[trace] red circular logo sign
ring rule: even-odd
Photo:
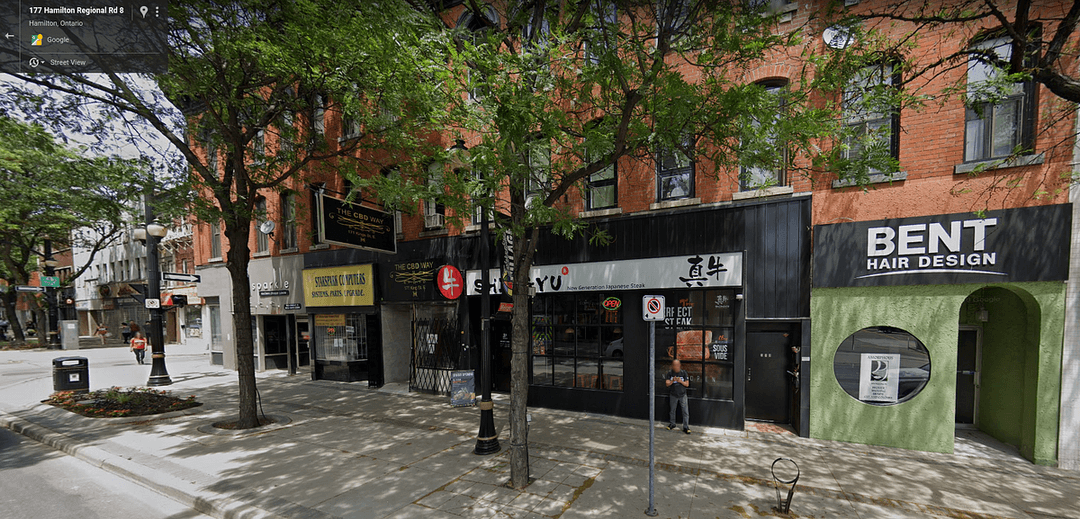
[[[460,272],[455,266],[447,265],[440,268],[437,274],[436,280],[438,288],[442,295],[448,299],[455,299],[461,296],[464,286],[464,281]]]
[[[568,267],[564,266],[563,266],[561,270],[562,275],[568,275],[569,271]]]

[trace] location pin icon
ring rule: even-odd
[[[144,19],[148,11],[148,7],[144,5],[140,7],[140,12],[141,14]]]

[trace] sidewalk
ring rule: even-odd
[[[254,431],[225,431],[212,428],[211,423],[235,417],[235,375],[227,376],[209,365],[202,377],[192,373],[168,388],[178,395],[196,394],[203,407],[151,418],[92,419],[40,404],[0,415],[0,424],[159,491],[208,515],[225,518],[518,518],[641,517],[648,503],[647,427],[644,421],[531,408],[530,473],[535,480],[523,493],[502,486],[509,478],[506,401],[497,397],[495,416],[504,452],[483,458],[472,453],[479,421],[477,408],[450,408],[445,397],[405,393],[399,385],[375,390],[362,385],[308,380],[276,373],[258,375],[264,412],[280,422]],[[803,471],[791,505],[793,518],[868,518],[891,517],[1033,518],[1080,517],[1080,474],[1033,465],[1009,453],[989,449],[969,455],[943,455],[800,438],[789,435],[697,428],[692,436],[660,428],[656,432],[656,508],[660,517],[737,517],[782,516],[770,510],[777,502],[768,466],[779,456],[795,459]],[[976,451],[980,445],[965,441],[962,449]]]

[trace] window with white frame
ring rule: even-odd
[[[598,65],[601,58],[607,51],[615,49],[614,40],[617,36],[609,31],[615,31],[618,23],[618,14],[617,7],[614,3],[607,0],[590,0],[589,15],[594,20],[586,34],[585,41],[583,42],[584,58],[589,65]]]
[[[604,160],[612,160],[607,165],[587,178],[585,188],[586,193],[585,200],[587,210],[595,210],[611,208],[617,206],[617,163],[609,158],[605,150],[594,149],[586,152],[586,163]]]
[[[771,122],[760,117],[750,119],[750,128],[751,136],[743,142],[745,153],[761,153],[758,161],[748,161],[756,165],[742,165],[740,172],[740,191],[751,191],[774,186],[784,185],[786,181],[787,147],[779,134],[780,119],[784,112],[785,95],[787,80],[777,80],[759,83],[764,88],[767,98],[774,109]],[[745,149],[750,140],[756,140],[761,147],[755,150]],[[766,127],[762,129],[763,123],[767,123]]]
[[[214,222],[210,224],[211,230],[210,234],[211,238],[211,258],[222,258],[221,237],[221,228],[219,222]]]
[[[260,198],[255,205],[255,214],[253,220],[256,224],[256,253],[265,253],[269,251],[269,238],[268,234],[261,231],[261,224],[265,222],[267,218],[267,204],[265,198]]]
[[[844,123],[849,131],[844,148],[844,157],[850,161],[857,161],[874,157],[887,157],[897,158],[899,154],[899,111],[892,103],[892,90],[896,80],[893,66],[888,63],[880,63],[863,68],[848,85],[844,90],[842,104]]]
[[[290,250],[298,247],[297,239],[296,204],[296,198],[293,193],[283,194],[281,200],[281,245],[282,249]]]
[[[424,200],[423,204],[424,220],[424,225],[425,229],[442,229],[445,225],[445,206],[433,198]],[[434,162],[428,166],[428,175],[427,182],[433,189],[438,190],[442,187],[443,171],[443,164],[440,162]]]
[[[1032,125],[1035,103],[1035,89],[1031,82],[1004,82],[1007,72],[999,67],[1008,63],[1012,55],[1012,39],[1007,37],[984,40],[973,46],[973,50],[986,53],[982,55],[972,55],[968,64],[967,106],[965,120],[965,162],[1002,158],[1024,151],[1032,147]]]
[[[527,151],[527,165],[529,177],[526,182],[525,191],[525,203],[527,208],[537,203],[542,203],[550,190],[551,176],[551,143],[535,140]]]
[[[681,146],[664,148],[657,153],[656,165],[657,201],[663,201],[690,198],[694,196],[694,180],[695,166],[692,154],[694,145],[691,138],[684,138]]]

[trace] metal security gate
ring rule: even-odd
[[[468,366],[467,351],[460,338],[459,327],[456,317],[430,317],[413,319],[413,349],[411,358],[410,391],[449,395],[451,386],[451,372]]]

